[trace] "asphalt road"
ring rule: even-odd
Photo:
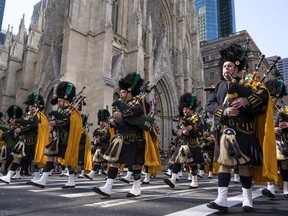
[[[60,177],[58,173],[50,176],[46,187],[42,189],[29,185],[24,184],[33,177],[25,176],[18,180],[14,180],[8,185],[4,183],[0,183],[0,216],[7,216],[17,215],[26,216],[74,216],[83,215],[87,216],[102,215],[120,215],[155,216],[153,215],[180,216],[216,215],[215,210],[209,209],[205,206],[208,202],[215,199],[217,195],[217,176],[213,179],[203,178],[198,178],[199,185],[199,189],[188,189],[190,183],[187,179],[187,173],[184,173],[178,182],[176,188],[172,189],[165,185],[163,181],[166,176],[162,173],[151,179],[151,184],[142,186],[142,193],[140,197],[134,198],[125,198],[133,184],[126,184],[119,180],[115,181],[111,197],[106,198],[94,193],[91,189],[96,186],[102,186],[105,182],[105,176],[101,175],[95,175],[94,181],[75,177],[76,181],[76,188],[70,189],[63,189],[60,187],[67,182],[68,177]],[[261,195],[261,190],[262,186],[256,185],[253,188],[253,193],[254,211],[248,214],[243,212],[241,206],[242,197],[240,184],[236,184],[231,181],[229,188],[228,196],[229,206],[229,215],[286,215],[288,209],[287,204],[288,199],[283,197],[281,191],[277,190],[276,198],[272,199],[267,198]]]

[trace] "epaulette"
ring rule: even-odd
[[[177,121],[179,121],[179,116],[175,117],[172,119],[172,120],[176,122]]]
[[[206,87],[205,86],[204,91],[214,91],[215,90],[215,86],[214,85],[210,85],[212,86]]]
[[[215,91],[215,90],[217,86],[218,85],[224,80],[219,80],[219,81],[215,83],[210,86],[204,88],[204,91],[211,91],[209,92],[214,91]]]

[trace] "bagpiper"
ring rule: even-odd
[[[47,179],[51,171],[54,167],[56,157],[60,163],[65,166],[69,166],[69,180],[62,188],[75,188],[74,172],[77,167],[78,163],[79,146],[82,130],[82,120],[81,115],[74,103],[73,100],[76,94],[76,88],[71,82],[63,81],[57,86],[56,93],[56,98],[52,99],[51,104],[54,105],[58,104],[58,109],[50,113],[51,118],[49,122],[50,131],[49,138],[49,142],[45,148],[44,153],[47,157],[47,161],[43,170],[42,177],[38,180],[31,181],[32,185],[42,188],[46,186]]]
[[[217,131],[221,137],[217,146],[217,155],[216,159],[219,164],[218,177],[218,195],[216,199],[207,204],[208,208],[216,209],[221,212],[228,212],[228,205],[227,198],[228,188],[231,177],[231,168],[237,165],[239,166],[239,171],[243,197],[242,206],[243,211],[250,212],[253,210],[252,192],[252,172],[255,182],[262,181],[264,177],[277,179],[277,172],[271,160],[273,153],[267,157],[268,152],[265,152],[269,145],[268,141],[275,139],[275,134],[271,133],[271,128],[273,127],[272,108],[269,99],[269,93],[261,83],[257,84],[254,88],[241,84],[238,74],[244,67],[249,49],[245,45],[231,44],[230,46],[220,51],[222,59],[221,68],[221,81],[217,83],[209,95],[207,103],[207,111],[214,115],[215,119],[220,121],[220,126]]]

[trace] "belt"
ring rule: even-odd
[[[245,121],[238,119],[228,118],[230,119],[226,119],[222,120],[222,124],[227,127],[229,127],[235,129],[235,130],[245,134],[253,134],[255,131],[255,126],[254,121]]]

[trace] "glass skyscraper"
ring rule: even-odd
[[[0,0],[0,32],[2,29],[2,25],[4,13],[5,5],[5,1],[7,0]]]
[[[235,17],[234,0],[195,0],[195,4],[196,10],[198,14],[198,19],[199,37],[200,41],[208,41],[229,35],[236,32]]]

